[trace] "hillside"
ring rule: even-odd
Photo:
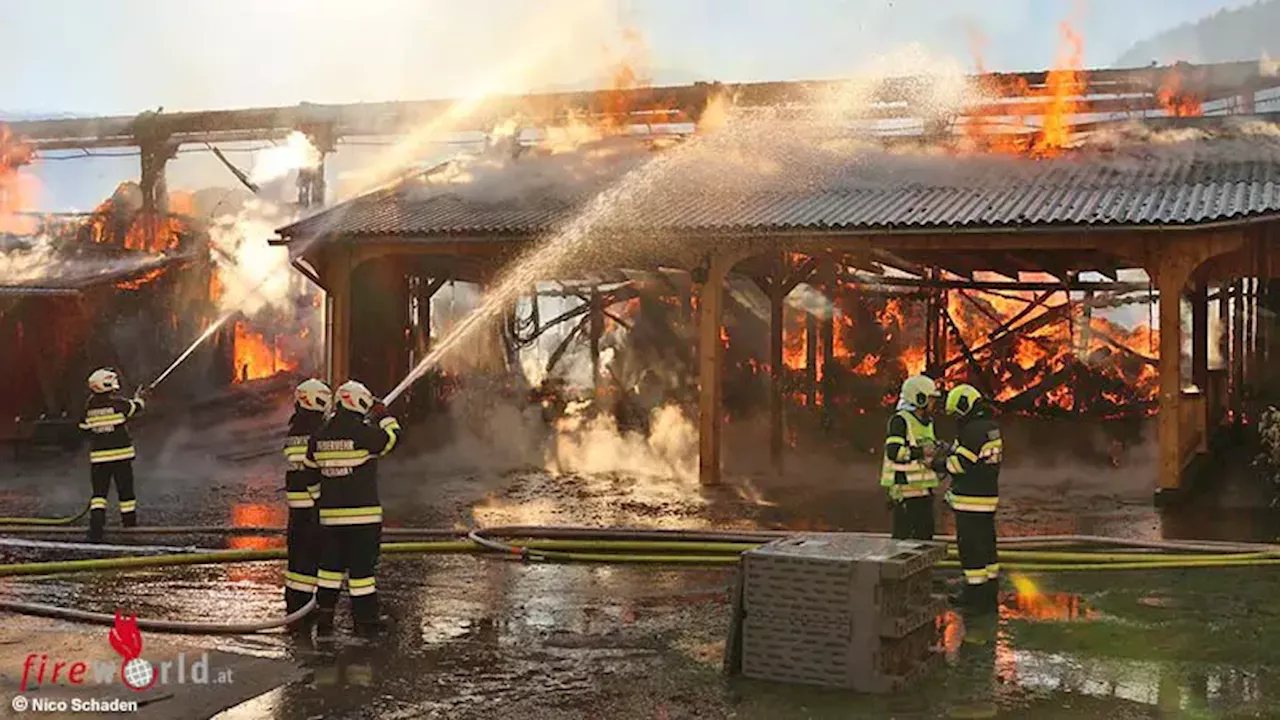
[[[1223,10],[1194,23],[1189,23],[1169,30],[1135,44],[1116,61],[1116,67],[1140,67],[1153,63],[1164,64],[1180,61],[1204,63],[1259,59],[1264,53],[1271,58],[1280,57],[1280,0],[1262,0],[1255,4],[1231,10]]]

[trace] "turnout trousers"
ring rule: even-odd
[[[994,611],[998,604],[999,570],[995,516],[995,512],[981,512],[954,510],[958,550],[965,581],[962,602],[966,609],[981,613]]]
[[[313,505],[306,507],[290,507],[287,532],[287,568],[285,578],[286,613],[290,614],[300,609],[313,598],[316,591],[317,573],[321,550],[317,509]]]
[[[380,617],[375,578],[380,553],[381,523],[355,525],[320,525],[321,544],[322,548],[317,576],[317,596],[318,612],[317,621],[321,627],[331,626],[340,590],[345,578],[352,605],[352,617],[357,626],[377,623]]]
[[[121,518],[123,527],[137,527],[137,503],[134,488],[134,480],[132,460],[117,460],[108,462],[90,463],[90,476],[92,492],[90,503],[90,520],[89,539],[95,541],[101,540],[105,528],[108,492],[114,479]]]
[[[893,503],[892,512],[892,539],[931,541],[935,530],[934,520],[933,495],[929,494],[921,497],[910,497]]]

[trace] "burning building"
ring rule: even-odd
[[[144,234],[137,224],[121,219],[108,200],[97,212],[82,216],[33,218],[32,235],[7,235],[0,253],[0,333],[7,350],[0,359],[0,381],[5,384],[0,411],[0,439],[11,441],[47,435],[73,437],[86,394],[84,380],[95,367],[114,366],[124,369],[127,382],[138,385],[157,375],[213,317],[208,295],[210,268],[201,232],[187,220],[171,217]],[[200,375],[185,375],[189,388],[204,384]],[[163,252],[151,251],[162,243]]]
[[[945,124],[922,106],[917,132],[887,136],[865,118],[910,117],[929,80],[886,80],[860,95],[857,120],[826,121],[830,107],[819,107],[805,120],[797,102],[818,106],[812,86],[697,87],[707,105],[690,111],[685,129],[613,132],[567,149],[546,141],[556,133],[518,133],[504,145],[280,229],[283,244],[309,243],[297,260],[329,293],[328,364],[332,377],[356,376],[381,389],[394,385],[423,354],[419,308],[446,279],[472,280],[489,288],[488,314],[511,318],[516,299],[542,281],[579,277],[586,338],[595,352],[609,322],[630,322],[614,305],[657,292],[699,335],[688,355],[698,378],[702,479],[713,484],[720,474],[720,428],[737,374],[765,376],[776,457],[783,447],[782,407],[787,402],[880,411],[904,375],[928,368],[951,381],[972,381],[1012,412],[1120,417],[1156,415],[1160,449],[1157,486],[1177,490],[1193,461],[1205,454],[1221,421],[1238,415],[1267,344],[1257,321],[1259,279],[1270,277],[1273,220],[1280,202],[1270,189],[1280,176],[1280,147],[1267,117],[1250,116],[1257,89],[1278,84],[1250,64],[1115,71],[1082,71],[1069,62],[1052,72],[969,77],[982,96]],[[1209,370],[1209,298],[1228,339],[1225,367]],[[1124,325],[1112,320],[1117,306],[1158,314],[1158,323]],[[667,88],[642,94],[668,93],[672,108],[687,108],[689,92]],[[734,360],[755,334],[769,340]],[[1183,302],[1189,304],[1189,343],[1183,343]],[[615,118],[601,126],[629,128]]]
[[[5,234],[0,250],[0,336],[9,351],[0,356],[0,438],[7,441],[73,439],[86,394],[84,380],[95,367],[114,366],[122,369],[129,390],[154,379],[224,313],[221,304],[226,276],[215,261],[221,249],[211,239],[209,221],[195,217],[194,196],[176,192],[169,197],[170,212],[157,217],[144,214],[138,185],[126,183],[91,213],[67,215],[15,215],[20,233]],[[313,365],[307,326],[293,322],[299,314],[267,310],[248,316],[240,315],[228,322],[175,373],[162,392],[169,397],[192,398],[232,383],[257,379]],[[310,295],[299,292],[312,312]],[[301,278],[291,278],[291,287],[305,283]]]

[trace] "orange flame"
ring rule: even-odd
[[[35,217],[19,215],[31,201],[37,182],[34,177],[20,172],[21,168],[34,160],[34,150],[26,141],[12,134],[8,126],[0,123],[0,232],[27,235],[37,232],[38,224]]]
[[[954,334],[947,334],[947,384],[970,382],[993,389],[996,401],[1018,401],[1015,412],[1057,411],[1098,413],[1105,418],[1136,411],[1154,413],[1158,376],[1155,359],[1159,333],[1144,325],[1129,329],[1114,324],[1099,314],[1087,313],[1078,301],[1068,308],[1065,292],[1044,298],[1040,291],[971,291],[947,293],[947,311],[984,378],[975,378],[970,363],[962,359]],[[895,296],[880,300],[836,294],[837,317],[844,319],[836,327],[833,361],[848,374],[885,384],[884,404],[897,402],[892,387],[904,377],[925,370],[923,300]],[[804,312],[788,308],[784,315],[784,366],[792,372],[805,369],[808,337]],[[853,328],[853,301],[875,319],[875,330],[863,335],[841,332]],[[798,404],[808,404],[806,390],[790,391],[787,397]],[[857,340],[874,342],[878,335],[879,345],[857,348]],[[1081,328],[1088,316],[1088,333]]]
[[[1195,92],[1183,87],[1187,80],[1179,69],[1175,68],[1166,74],[1156,95],[1160,108],[1173,117],[1197,117],[1203,115],[1202,100]]]
[[[165,268],[156,268],[140,276],[127,280],[121,281],[115,284],[116,288],[124,290],[136,291],[142,286],[161,276],[165,272]]]
[[[234,330],[234,347],[233,351],[235,374],[234,382],[239,382],[268,377],[277,373],[296,369],[297,363],[285,358],[279,348],[268,345],[263,336],[247,329],[244,322],[237,321]]]
[[[1044,115],[1041,133],[1033,145],[1032,154],[1039,157],[1057,156],[1070,142],[1072,134],[1070,120],[1079,105],[1075,99],[1083,93],[1086,83],[1085,75],[1080,71],[1083,48],[1083,40],[1066,21],[1059,25],[1066,52],[1060,55],[1055,68],[1047,74],[1045,90],[1051,99]]]
[[[970,143],[986,151],[1030,155],[1043,158],[1060,156],[1073,140],[1071,118],[1079,108],[1078,98],[1084,94],[1087,84],[1087,74],[1081,70],[1082,62],[1083,40],[1067,21],[1060,23],[1061,42],[1054,68],[1047,73],[1043,88],[1032,89],[1022,77],[994,75],[984,77],[981,83],[988,94],[998,97],[1016,97],[1017,103],[995,102],[973,109],[963,129]],[[1027,117],[1041,115],[1040,125],[1030,143],[1023,130],[1028,129]],[[979,74],[986,72],[980,56],[980,42],[972,45]],[[1013,126],[1001,131],[993,118],[1009,117]]]

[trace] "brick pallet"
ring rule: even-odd
[[[891,692],[913,682],[927,672],[940,657],[935,618],[945,609],[945,599],[932,594],[932,568],[945,554],[944,544],[876,539],[843,534],[814,534],[781,539],[744,554],[741,560],[733,624],[726,650],[726,668],[751,678],[846,688],[864,692]]]

